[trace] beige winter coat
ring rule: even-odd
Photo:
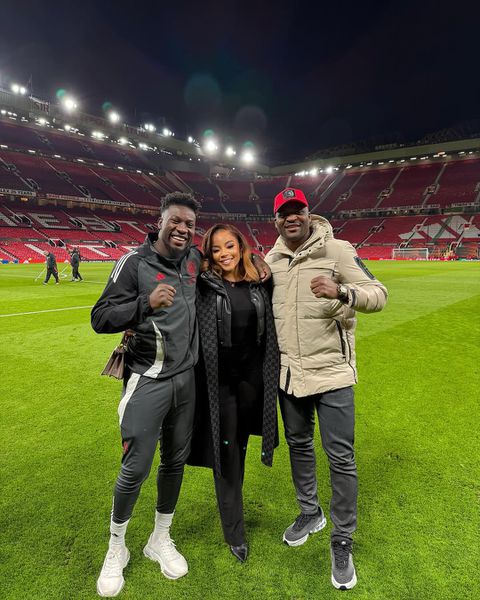
[[[349,242],[334,239],[331,225],[325,218],[312,214],[312,233],[306,242],[294,252],[288,249],[280,236],[265,258],[272,271],[273,283],[273,309],[281,357],[280,388],[298,397],[302,397],[352,385],[357,382],[354,335],[356,324],[355,311],[366,313],[381,311],[387,301],[387,289],[372,276],[357,256],[354,248]],[[349,290],[349,300],[347,304],[334,300],[314,297],[309,285],[313,278],[321,275],[332,278],[335,282],[345,284]]]

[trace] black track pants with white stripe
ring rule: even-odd
[[[142,484],[148,477],[158,443],[160,444],[160,463],[157,476],[158,497],[157,502],[157,511],[163,513],[172,513],[176,505],[182,481],[185,463],[190,451],[194,413],[195,399],[194,370],[190,369],[168,379],[158,380],[132,373],[126,381],[118,410],[120,419],[123,451],[122,465],[114,490],[113,519],[116,523],[126,522],[131,516]]]

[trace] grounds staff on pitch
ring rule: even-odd
[[[330,514],[333,523],[331,551],[332,559],[332,582],[335,587],[349,588],[355,585],[356,577],[352,556],[352,535],[356,528],[357,504],[357,475],[354,454],[354,398],[352,386],[357,382],[354,333],[356,325],[355,311],[367,313],[383,310],[387,297],[387,290],[365,267],[349,242],[334,239],[332,227],[326,219],[309,213],[308,203],[302,190],[288,188],[274,198],[275,225],[280,236],[265,259],[273,272],[273,310],[281,357],[280,402],[290,456],[293,480],[301,513],[284,534],[284,541],[293,546],[303,544],[311,533],[325,526],[325,518],[318,502],[313,438],[314,434],[314,412],[318,413],[322,444],[329,460],[332,491]]]

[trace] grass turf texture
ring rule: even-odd
[[[357,347],[360,382],[356,389],[356,449],[359,474],[359,525],[354,548],[359,584],[348,596],[367,600],[478,598],[480,509],[479,436],[478,420],[480,265],[472,263],[385,262],[372,263],[373,272],[390,290],[389,306],[378,315],[359,315]],[[96,598],[95,584],[107,546],[111,496],[121,454],[116,407],[120,396],[120,382],[98,376],[119,336],[97,336],[90,327],[88,307],[20,316],[1,316],[1,394],[0,593],[2,600],[24,598],[47,599]],[[121,599],[265,598],[281,599],[337,598],[339,593],[330,585],[329,526],[296,549],[281,544],[282,531],[298,515],[283,434],[271,470],[260,464],[258,439],[251,439],[247,460],[245,489],[245,512],[250,555],[244,566],[233,559],[222,540],[210,470],[187,467],[172,534],[189,563],[190,573],[174,583],[163,578],[158,565],[144,558],[141,551],[152,528],[155,500],[155,469],[143,487],[127,536],[131,558]],[[0,265],[0,315],[93,305],[100,294],[112,265],[81,264],[81,272],[86,282],[42,285],[33,281],[42,266]],[[328,467],[317,434],[319,494],[328,517]]]

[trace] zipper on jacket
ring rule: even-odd
[[[349,357],[348,364],[352,370],[354,377],[355,383],[358,383],[356,371],[354,367],[353,367],[351,363],[352,357],[352,349],[348,340],[348,336],[347,339],[347,343],[349,351]]]
[[[345,342],[343,336],[342,328],[339,322],[335,321],[340,340],[341,346],[341,351],[344,358],[346,361],[346,355]]]
[[[290,367],[287,368],[285,387],[285,393],[287,394],[289,393],[288,390],[290,383],[291,376]]]
[[[191,310],[189,305],[185,297],[184,285],[183,278],[182,270],[181,269],[181,265],[179,266],[175,265],[175,270],[176,270],[182,292],[182,297],[186,307],[188,315],[189,331],[192,331],[191,324],[192,326],[191,319]],[[190,348],[189,346],[189,350],[190,352]]]

